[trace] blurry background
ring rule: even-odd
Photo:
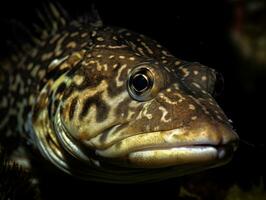
[[[67,177],[53,174],[49,175],[44,174],[41,182],[42,196],[48,199],[69,199],[73,197],[78,200],[85,196],[89,199],[95,195],[99,197],[120,199],[133,198],[150,198],[161,197],[167,199],[203,199],[235,199],[234,194],[243,199],[266,199],[264,187],[266,174],[265,154],[266,122],[266,99],[264,95],[266,91],[266,9],[265,1],[257,0],[191,1],[193,0],[175,1],[86,1],[82,0],[68,1],[58,0],[69,13],[74,16],[82,15],[90,10],[90,5],[94,3],[105,25],[124,27],[146,35],[158,41],[168,48],[176,57],[189,61],[196,61],[213,68],[222,73],[225,81],[224,90],[217,100],[227,115],[233,122],[234,127],[239,135],[241,140],[239,149],[231,163],[225,166],[202,173],[153,184],[129,185],[113,185],[94,183],[86,183]],[[11,30],[10,20],[15,19],[29,25],[36,21],[35,8],[40,8],[47,1],[43,0],[34,2],[9,0],[0,6],[0,57],[6,57],[5,41],[10,38]]]

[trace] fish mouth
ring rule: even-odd
[[[189,130],[185,128],[179,128],[167,131],[161,131],[141,134],[128,137],[120,141],[105,149],[100,150],[96,150],[96,155],[100,156],[115,164],[121,164],[121,160],[126,167],[141,168],[158,168],[183,165],[206,165],[221,165],[228,162],[231,158],[238,145],[238,137],[234,131],[229,127],[220,124],[210,125],[203,124],[193,129]]]
[[[234,152],[236,148],[236,144],[233,143],[229,145],[219,145],[215,146],[206,144],[207,145],[195,145],[175,147],[145,149],[129,153],[128,157],[131,163],[134,163],[135,166],[147,168],[157,168],[173,166],[178,165],[184,165],[188,164],[193,165],[212,163],[216,165],[221,165],[227,163],[231,159]]]

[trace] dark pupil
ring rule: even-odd
[[[149,81],[148,77],[144,74],[137,74],[133,77],[132,81],[132,85],[137,92],[142,92],[146,90],[147,89],[149,85]]]

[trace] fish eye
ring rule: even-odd
[[[143,67],[139,67],[139,68],[134,69],[130,75],[128,81],[128,91],[132,98],[139,101],[144,101],[149,99],[149,95],[152,88],[153,87],[154,79],[152,72],[147,68]]]
[[[134,75],[131,79],[131,83],[132,87],[135,91],[136,92],[141,93],[146,91],[146,89],[147,91],[150,85],[150,81],[151,82],[149,78],[146,74],[142,73],[138,73]]]

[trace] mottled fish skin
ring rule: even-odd
[[[55,6],[50,4],[50,13],[52,17],[50,34],[47,30],[43,30],[41,39],[36,40],[37,45],[29,51],[12,57],[8,67],[3,67],[5,76],[1,75],[1,96],[0,111],[6,115],[0,116],[0,131],[7,136],[18,133],[23,141],[32,146],[36,151],[40,151],[44,158],[65,172],[84,179],[106,182],[127,183],[150,181],[155,181],[199,171],[223,164],[229,161],[237,146],[238,135],[233,131],[227,118],[212,96],[216,79],[216,71],[199,63],[188,62],[178,59],[165,48],[155,41],[143,35],[119,28],[105,26],[100,23],[88,23],[83,20],[75,21],[67,20]]]

